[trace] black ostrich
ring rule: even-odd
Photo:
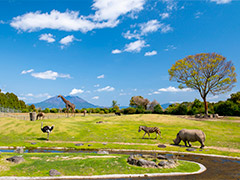
[[[53,131],[54,125],[52,126],[44,126],[43,128],[43,121],[41,124],[41,129],[43,133],[47,133],[47,135],[48,133],[47,140],[49,140],[49,133],[51,133],[52,129]]]

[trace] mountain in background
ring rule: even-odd
[[[48,108],[52,109],[53,108],[64,108],[66,107],[64,101],[63,103],[62,99],[56,96],[54,97],[53,97],[38,103],[34,103],[35,107],[43,109]],[[100,107],[95,105],[94,105],[77,96],[65,96],[63,97],[72,103],[75,104],[76,108],[76,109],[89,108],[95,108]]]
[[[166,104],[162,104],[161,106],[164,110],[165,109],[168,107],[170,107],[168,106],[172,104],[170,103],[164,103]]]

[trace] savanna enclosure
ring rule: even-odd
[[[63,117],[33,121],[17,119],[10,117],[1,117],[0,120],[0,146],[23,146],[27,148],[46,147],[59,147],[79,149],[124,149],[147,150],[185,151],[187,150],[182,141],[180,144],[182,146],[174,146],[172,142],[179,130],[184,129],[202,129],[206,135],[205,147],[203,150],[199,149],[200,145],[199,142],[192,143],[193,147],[198,148],[194,152],[210,154],[216,154],[236,156],[240,156],[240,140],[239,135],[240,121],[240,117],[227,117],[220,119],[206,119],[204,120],[192,119],[187,116],[161,115],[150,114],[141,114],[137,115],[124,115],[120,116],[108,115],[91,115],[71,117],[69,118]],[[151,134],[150,139],[147,134],[143,140],[142,137],[145,132],[138,132],[138,128],[140,125],[152,127],[160,127],[162,138],[155,139],[156,135],[155,133]],[[41,122],[45,125],[56,125],[50,135],[50,140],[46,141],[47,135],[41,131]],[[167,148],[159,148],[158,144],[164,144]],[[77,143],[82,143],[81,146],[76,146]]]

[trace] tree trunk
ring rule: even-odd
[[[205,114],[208,115],[208,104],[206,100],[206,97],[203,98],[205,110]]]

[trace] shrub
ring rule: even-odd
[[[98,114],[102,114],[106,113],[102,110],[98,112],[100,113]]]
[[[77,109],[75,109],[75,113],[81,113],[81,110]]]
[[[136,113],[136,109],[132,107],[130,107],[123,110],[124,115],[125,114],[135,114]]]
[[[58,109],[54,108],[53,108],[49,111],[52,113],[58,113]]]
[[[141,106],[139,106],[136,110],[136,114],[143,114],[145,111],[145,109]]]
[[[154,108],[153,113],[160,114],[164,113],[163,112],[162,107],[161,108],[160,104],[157,104]]]
[[[45,113],[50,113],[50,109],[49,108],[44,108],[46,109],[42,111]]]

